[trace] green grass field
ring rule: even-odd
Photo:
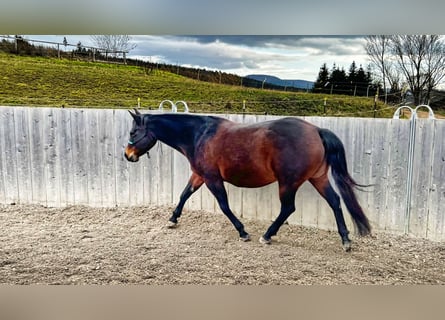
[[[131,108],[136,106],[140,97],[141,107],[155,109],[162,100],[168,99],[174,101],[185,100],[192,112],[218,112],[237,113],[241,112],[282,115],[325,115],[370,117],[374,116],[374,97],[367,98],[336,95],[326,95],[307,93],[281,92],[202,82],[171,73],[157,70],[147,72],[144,68],[124,65],[79,61],[51,58],[30,57],[11,55],[0,52],[0,105],[10,105],[66,107]],[[378,102],[376,117],[391,117],[395,109]],[[245,101],[246,110],[243,110],[243,101]]]

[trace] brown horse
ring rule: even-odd
[[[279,215],[260,239],[261,243],[271,244],[271,237],[277,234],[280,227],[295,210],[295,196],[299,187],[308,180],[326,200],[333,211],[344,249],[349,252],[351,244],[340,204],[340,198],[332,187],[328,178],[328,171],[331,167],[332,174],[359,234],[363,236],[370,233],[370,224],[355,196],[353,187],[359,186],[348,173],[343,144],[335,134],[328,130],[319,128],[303,120],[296,118],[286,118],[247,125],[235,123],[219,117],[182,114],[141,114],[136,110],[130,113],[134,120],[125,154],[126,160],[134,162],[138,161],[139,157],[150,150],[158,140],[170,146],[185,155],[190,163],[192,174],[169,221],[170,228],[176,226],[184,205],[188,198],[204,183],[216,198],[221,209],[239,233],[240,239],[246,241],[250,238],[243,225],[232,212],[229,206],[227,194],[223,182],[226,181],[236,186],[253,188],[264,186],[278,180],[281,208]]]

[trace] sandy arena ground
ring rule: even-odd
[[[270,223],[241,219],[254,241],[244,243],[237,240],[237,233],[224,215],[205,212],[185,210],[177,229],[165,229],[172,207],[102,208],[75,207],[61,208],[49,208],[41,206],[0,205],[0,283],[5,284],[287,284],[445,284],[445,244],[381,233],[365,238],[352,237],[353,245],[352,253],[343,252],[338,233],[297,226],[284,225],[271,245],[260,244],[258,240]]]

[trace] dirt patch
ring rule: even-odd
[[[72,207],[64,208],[49,208],[38,206],[7,205],[0,208],[0,283],[7,284],[445,284],[445,244],[381,233],[372,237],[360,238],[353,237],[353,252],[344,253],[338,233],[297,226],[284,225],[272,245],[261,245],[258,240],[270,223],[243,220],[247,230],[254,240],[246,243],[238,241],[236,232],[228,220],[223,215],[197,211],[184,211],[179,228],[171,230],[164,227],[173,208],[169,207],[105,208]]]

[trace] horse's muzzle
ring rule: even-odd
[[[127,161],[133,162],[137,162],[139,160],[139,156],[138,156],[134,147],[127,146],[124,151],[124,155]]]

